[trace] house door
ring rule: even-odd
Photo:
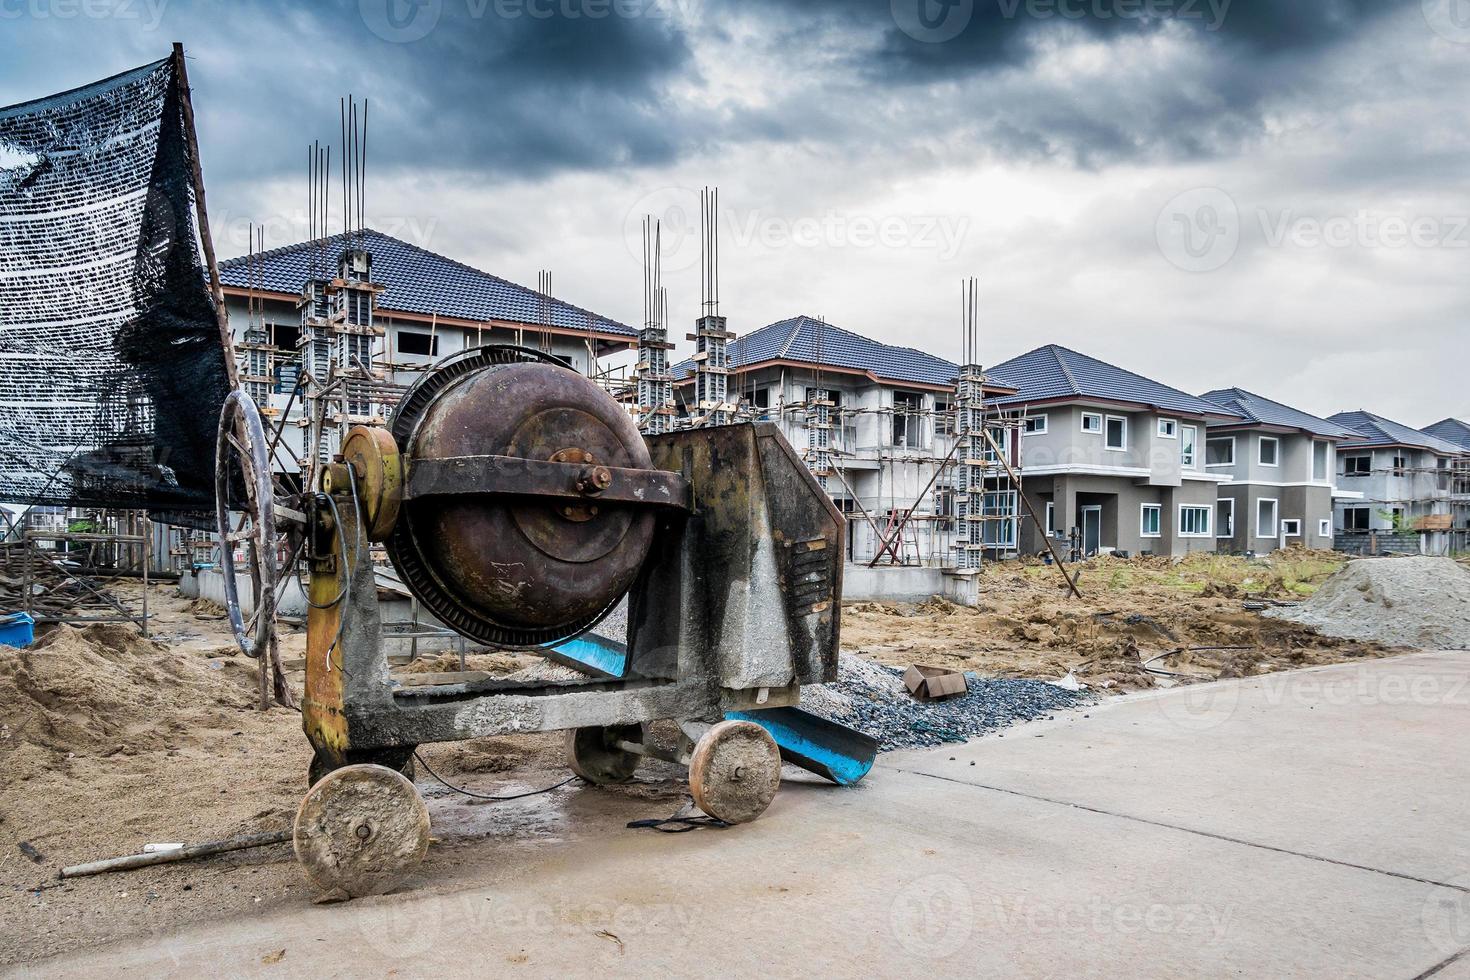
[[[1098,504],[1081,507],[1082,549],[1084,556],[1097,554],[1101,546],[1102,507]]]

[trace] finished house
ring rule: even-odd
[[[1337,443],[1358,435],[1343,425],[1304,412],[1238,387],[1208,391],[1202,397],[1240,416],[1235,420],[1210,422],[1206,436],[1206,469],[1231,479],[1220,485],[1215,530],[1220,551],[1265,552],[1295,544],[1324,549],[1333,547]],[[1346,500],[1360,498],[1359,492],[1343,491]]]
[[[1465,451],[1454,443],[1363,410],[1335,414],[1330,420],[1355,430],[1359,435],[1338,445],[1338,485],[1363,494],[1358,501],[1340,501],[1336,508],[1340,548],[1353,551],[1364,551],[1363,539],[1375,542],[1367,551],[1381,546],[1385,533],[1407,535],[1418,533],[1417,550],[1431,554],[1445,554],[1451,549],[1454,524],[1454,491],[1463,472],[1456,465],[1465,458]]]
[[[1082,556],[1111,551],[1173,555],[1214,550],[1217,488],[1230,477],[1206,468],[1205,431],[1210,422],[1240,421],[1237,412],[1058,345],[1047,345],[987,369],[987,376],[1016,390],[993,400],[997,406],[1024,412],[1025,421],[1020,439],[1024,490],[1045,527],[1023,522],[1021,551],[1035,554],[1045,547],[1042,534],[1072,542]]]

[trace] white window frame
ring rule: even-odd
[[[1047,413],[1041,413],[1033,415],[1028,415],[1023,426],[1023,435],[1028,436],[1046,434],[1048,431],[1048,422],[1049,418]],[[1032,428],[1030,427],[1032,423],[1039,423],[1038,427]]]
[[[1319,519],[1319,526],[1318,537],[1332,537],[1332,520],[1329,518]]]
[[[1278,437],[1264,436],[1259,436],[1258,441],[1257,464],[1263,467],[1279,468],[1281,464],[1281,441]],[[1264,459],[1264,446],[1269,442],[1275,445],[1274,462],[1267,463]]]
[[[1140,508],[1140,537],[1147,539],[1162,538],[1162,504],[1148,503],[1141,503]],[[1151,510],[1156,513],[1158,530],[1152,533],[1148,532],[1144,516]]]
[[[1206,436],[1206,468],[1222,468],[1233,467],[1237,458],[1237,441],[1235,436],[1220,436],[1212,437]],[[1229,462],[1219,463],[1209,463],[1209,442],[1224,442],[1229,441],[1231,448]]]
[[[1220,505],[1225,504],[1229,505],[1230,518],[1228,524],[1228,533],[1217,515],[1217,523],[1216,538],[1231,538],[1235,536],[1236,501],[1235,497],[1220,497],[1217,501],[1217,513]]]
[[[1203,505],[1181,504],[1179,510],[1178,536],[1182,538],[1214,538],[1214,507],[1210,505]],[[1195,532],[1185,533],[1184,512],[1193,510],[1205,513],[1205,528],[1203,532]]]
[[[1103,434],[1104,430],[1104,417],[1102,413],[1086,412],[1082,412],[1081,417],[1080,424],[1082,432],[1092,434]],[[1088,419],[1096,419],[1096,428],[1089,428],[1088,423]]]
[[[1055,501],[1046,501],[1045,520],[1045,532],[1048,537],[1055,535]]]
[[[1284,537],[1299,538],[1303,536],[1302,531],[1302,522],[1300,518],[1287,518],[1279,520],[1279,526],[1280,536]],[[1296,529],[1294,532],[1287,529],[1289,525],[1294,525]]]
[[[1311,477],[1313,482],[1324,483],[1331,481],[1332,471],[1332,451],[1330,442],[1322,440],[1313,440],[1312,445]],[[1317,459],[1318,447],[1322,447],[1322,476],[1317,476]]]
[[[1255,537],[1275,540],[1278,536],[1280,524],[1279,505],[1279,498],[1273,498],[1261,497],[1256,499],[1256,512],[1254,516],[1255,524]],[[1269,534],[1264,531],[1261,524],[1261,505],[1269,502],[1272,506],[1272,515],[1271,520],[1272,526]]]
[[[1182,466],[1190,468],[1197,468],[1199,452],[1199,427],[1195,425],[1184,425],[1180,427],[1181,437],[1180,443],[1181,447],[1180,461]],[[1193,445],[1193,451],[1186,455],[1185,448],[1186,444]],[[1190,433],[1188,438],[1183,437],[1185,433]]]
[[[1179,424],[1177,419],[1169,418],[1159,418],[1157,421],[1157,431],[1160,438],[1174,439],[1178,438]]]
[[[1125,416],[1117,416],[1109,415],[1105,417],[1103,433],[1105,451],[1116,452],[1128,452],[1129,419]],[[1122,422],[1122,446],[1114,445],[1108,441],[1108,427],[1110,423],[1115,421]]]
[[[1343,455],[1343,473],[1345,478],[1357,478],[1369,476],[1372,472],[1374,457],[1372,451],[1365,453],[1360,452]],[[1360,472],[1352,472],[1348,466],[1349,462],[1363,459],[1367,459],[1367,470]]]

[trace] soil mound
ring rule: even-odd
[[[1433,649],[1470,649],[1470,571],[1448,558],[1409,557],[1355,560],[1346,565],[1325,582],[1313,596],[1299,607],[1268,610],[1266,615],[1313,627],[1326,635],[1377,642],[1387,646]]]
[[[128,625],[93,624],[80,629],[61,625],[28,648],[0,647],[0,755],[26,744],[61,753],[93,754],[120,747],[129,752],[164,747],[177,733],[209,720],[211,715],[248,709],[254,701],[254,664],[241,657],[211,659],[175,650],[144,638]]]

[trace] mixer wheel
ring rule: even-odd
[[[594,726],[569,730],[566,735],[566,749],[569,766],[576,775],[593,784],[623,783],[632,777],[642,758],[640,754],[618,747],[618,741],[642,744],[646,741],[646,728],[641,723],[615,726]]]
[[[427,807],[410,782],[396,771],[377,765],[353,765],[332,771],[309,789],[298,810],[294,826],[294,851],[308,879],[327,895],[355,897],[386,893],[399,885],[422,861],[428,848],[430,827]]]
[[[762,814],[771,803],[780,785],[781,760],[778,746],[766,729],[752,722],[727,720],[712,726],[697,742],[689,764],[689,785],[695,804],[706,814],[730,824],[750,822]]]

